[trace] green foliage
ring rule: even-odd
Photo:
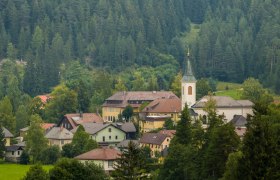
[[[15,115],[16,123],[16,132],[19,132],[19,130],[27,126],[28,126],[30,118],[29,110],[28,107],[21,105],[17,110]]]
[[[41,165],[37,164],[36,164],[32,166],[31,166],[29,170],[26,174],[24,178],[22,179],[25,180],[39,180],[37,179],[44,180],[48,180],[49,178],[48,173],[44,170],[43,169]]]
[[[29,156],[29,155],[27,151],[25,150],[23,150],[22,154],[21,154],[19,163],[22,164],[26,165],[29,164],[29,159],[30,161]]]
[[[164,124],[164,128],[168,130],[174,130],[175,128],[173,120],[172,121],[169,117],[169,119],[165,120]]]
[[[44,135],[45,133],[41,126],[41,122],[42,124],[43,122],[39,115],[32,115],[31,117],[30,124],[28,132],[26,136],[26,149],[31,157],[32,161],[33,162],[37,162],[40,160],[40,156],[47,146],[47,139],[45,139]]]
[[[60,157],[61,156],[59,147],[55,145],[53,146],[48,147],[42,151],[39,158],[42,163],[45,164],[54,164]]]
[[[199,79],[196,84],[196,86],[197,92],[196,90],[197,95],[197,99],[199,99],[206,95],[210,94],[208,93],[212,91],[208,81],[206,78],[201,78],[203,79]]]
[[[143,150],[141,149],[135,144],[131,141],[130,141],[127,149],[123,150],[121,156],[116,160],[115,169],[115,170],[112,175],[115,179],[136,179],[145,179],[147,174],[145,173],[145,169],[147,161],[144,154]]]
[[[4,156],[5,146],[6,143],[4,131],[1,124],[0,125],[0,158],[1,160]]]
[[[182,76],[182,72],[179,72],[174,78],[173,82],[172,80],[171,89],[173,93],[174,93],[179,97],[181,97],[181,84]]]
[[[9,130],[9,131],[14,132],[15,130],[16,122],[15,118],[13,114],[13,108],[10,100],[6,95],[0,102],[0,124]]]
[[[234,180],[238,179],[238,163],[240,160],[242,156],[242,152],[238,151],[239,152],[234,152],[230,154],[229,153],[228,159],[226,163],[226,167],[225,167],[226,169],[224,174],[222,180]]]
[[[69,89],[64,85],[59,85],[54,89],[50,96],[52,97],[50,101],[46,104],[45,111],[45,115],[49,122],[58,122],[65,114],[69,113],[76,112],[78,104],[77,99],[77,93],[74,91]]]
[[[176,135],[174,141],[180,144],[186,144],[184,145],[190,144],[191,140],[191,118],[189,114],[189,110],[187,106],[183,109],[181,117],[181,119],[178,123],[176,127]]]
[[[76,180],[74,179],[89,180],[104,179],[104,180],[108,179],[108,177],[105,173],[102,167],[96,165],[92,163],[86,163],[84,164],[74,159],[68,159],[62,158],[64,159],[60,159],[55,165],[54,168],[49,171],[49,173],[50,179],[55,180],[60,180],[58,179],[67,180]]]
[[[130,120],[130,119],[133,115],[133,108],[129,105],[127,106],[126,106],[124,110],[122,112],[122,117],[124,117],[126,121]]]

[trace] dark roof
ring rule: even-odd
[[[129,101],[152,101],[156,99],[163,98],[167,98],[176,97],[178,98],[173,92],[169,91],[121,91],[123,92],[118,92],[113,95],[105,100],[105,103],[101,106],[110,107],[125,107],[128,105],[129,105]],[[137,104],[130,103],[131,106],[134,107],[138,107],[142,104],[140,103],[135,103]],[[117,103],[110,103],[110,101],[113,101]]]
[[[93,113],[81,113],[83,114],[77,113],[73,113],[75,114],[67,114],[64,116],[69,122],[74,129],[77,125],[84,123],[92,122],[93,124],[93,122],[98,123],[103,123],[103,119],[102,118],[99,114]]]
[[[175,135],[176,131],[177,130],[160,130],[162,131],[158,131],[160,132],[158,133],[165,134],[169,137],[173,137]]]
[[[120,143],[116,146],[120,148],[122,147],[127,148],[128,147],[128,143],[131,141],[138,146],[139,146],[139,141],[137,140],[124,140],[120,142]]]
[[[184,73],[182,80],[182,82],[196,82],[196,78],[194,77],[190,61],[188,58],[187,63],[187,67]]]
[[[4,134],[5,139],[6,138],[11,138],[15,136],[8,130],[4,127],[2,127]]]
[[[236,127],[245,127],[247,123],[247,121],[245,117],[241,115],[234,115],[233,119],[229,122],[231,123]]]
[[[11,152],[12,151],[23,150],[22,146],[12,145],[13,146],[8,146],[4,147],[7,149],[5,150]]]
[[[131,122],[127,122],[125,123],[113,123],[114,125],[127,133],[134,132],[136,132],[136,129],[133,123]]]
[[[143,135],[140,140],[140,143],[149,144],[161,145],[163,142],[168,136],[166,134],[156,133],[147,133],[143,134]]]
[[[216,107],[219,108],[233,108],[248,107],[252,107],[253,105],[253,103],[251,101],[247,100],[235,100],[230,97],[226,96],[204,96],[191,107],[194,108],[202,108],[206,105],[204,104],[209,101],[211,97],[216,103]]]
[[[62,127],[54,127],[44,136],[48,139],[53,139],[66,140],[73,139],[73,133]]]
[[[142,112],[151,113],[176,113],[181,112],[181,101],[180,99],[176,97],[177,98],[171,98],[157,99],[153,101],[142,110]]]
[[[111,148],[99,148],[92,150],[88,152],[87,152],[73,158],[80,160],[115,160],[120,157],[121,152],[115,149]]]

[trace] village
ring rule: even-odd
[[[181,98],[177,97],[172,91],[125,91],[117,92],[106,99],[102,106],[102,114],[96,113],[84,113],[84,112],[65,114],[63,118],[57,124],[51,123],[41,123],[41,127],[44,131],[44,135],[47,140],[49,146],[57,145],[61,151],[65,145],[71,143],[76,132],[82,127],[89,137],[97,143],[98,147],[86,152],[73,157],[81,162],[92,162],[102,167],[106,173],[111,173],[114,169],[116,161],[131,142],[138,147],[148,147],[150,150],[150,156],[157,159],[158,163],[163,163],[165,157],[168,153],[169,144],[176,133],[175,128],[181,117],[181,113],[184,108],[188,108],[189,114],[192,120],[201,120],[203,129],[207,129],[208,123],[205,107],[208,101],[214,101],[217,114],[223,116],[224,123],[230,123],[234,126],[236,134],[242,139],[246,131],[247,116],[253,114],[253,103],[248,100],[235,100],[230,97],[209,95],[205,96],[200,99],[196,100],[196,79],[193,73],[189,58],[187,58],[187,67],[183,75],[181,82]],[[23,152],[26,146],[26,136],[29,132],[29,127],[20,129],[20,134],[16,137],[7,129],[3,127],[5,139],[5,160],[10,162],[19,163]],[[52,97],[48,95],[40,95],[39,97],[42,103],[47,103]]]

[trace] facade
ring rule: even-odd
[[[4,127],[2,127],[4,134],[5,142],[5,146],[10,146],[11,144],[11,138],[13,138],[14,137],[12,133]]]
[[[248,114],[253,114],[253,104],[251,101],[247,100],[235,100],[230,97],[224,96],[205,96],[202,98],[193,105],[192,108],[197,114],[203,117],[207,117],[207,112],[204,111],[205,103],[209,101],[211,98],[215,101],[216,105],[216,110],[217,114],[222,115],[224,115],[225,119],[225,123],[227,123],[231,120],[233,119],[234,115],[241,115],[245,117],[246,119]]]
[[[75,157],[73,157],[83,163],[88,162],[92,162],[104,168],[105,172],[110,172],[114,170],[114,164],[116,163],[116,159],[120,157],[121,153],[121,152],[113,148],[98,148],[87,152]]]
[[[48,140],[49,141],[49,145],[54,146],[52,145],[56,145],[61,149],[66,144],[68,144],[72,142],[73,137],[73,133],[62,127],[55,127],[51,129],[45,136]]]
[[[240,115],[234,115],[233,119],[228,123],[230,123],[235,127],[235,131],[238,136],[239,136],[242,140],[247,130],[246,123],[247,125],[247,120],[244,116]]]
[[[58,124],[58,126],[63,127],[70,131],[70,130],[74,129],[79,125],[83,123],[103,123],[103,119],[102,118],[99,114],[93,113],[77,113],[73,114],[66,114],[61,120]]]
[[[113,124],[109,123],[108,124],[102,123],[84,123],[80,125],[82,125],[87,133],[91,135],[89,136],[98,143],[99,143],[100,146],[117,146],[117,144],[126,139],[126,132],[117,126]],[[74,132],[78,129],[77,128],[72,131],[73,132]]]
[[[180,120],[181,110],[181,100],[176,96],[177,97],[165,98],[157,99],[153,101],[142,110],[139,115],[143,119],[148,116],[169,116],[174,122],[178,122]]]
[[[20,157],[23,151],[23,147],[14,145],[10,146],[7,146],[5,152],[5,160],[10,162],[14,162],[16,163],[20,161]]]
[[[144,133],[152,131],[157,129],[165,127],[164,126],[164,124],[167,119],[172,118],[169,116],[148,116],[143,120],[139,121],[140,128],[142,133]]]
[[[189,58],[190,55],[188,51],[187,58],[187,68],[185,68],[185,73],[184,71],[183,77],[181,83],[181,93],[182,101],[181,107],[182,111],[187,104],[188,108],[192,107],[191,106],[195,104],[196,100],[196,79],[193,73],[191,65]]]
[[[144,147],[146,146],[150,148],[151,150],[151,155],[152,157],[156,157],[158,155],[162,156],[165,150],[169,148],[169,146],[171,139],[168,135],[159,133],[144,133],[140,140],[140,147]]]
[[[105,122],[115,122],[119,117],[119,116],[125,108],[125,107],[129,105],[133,107],[134,114],[135,113],[139,113],[140,111],[140,106],[144,103],[149,103],[155,100],[155,99],[168,98],[175,97],[177,96],[173,93],[169,91],[125,91],[121,92],[118,92],[113,95],[105,100],[104,104],[102,106],[102,116]]]

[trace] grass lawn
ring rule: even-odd
[[[3,180],[18,180],[24,177],[26,173],[29,169],[31,165],[27,165],[11,164],[0,164],[0,179]],[[54,166],[50,165],[47,165],[49,166],[43,166],[44,169],[48,171],[50,169]]]
[[[241,89],[242,88],[242,84],[234,83],[227,82],[223,82],[219,81],[217,84],[217,91],[233,90]]]
[[[232,98],[237,100],[241,99],[242,91],[243,90],[237,89],[233,89],[229,90],[219,91],[215,92],[215,95],[220,96],[227,96],[232,97]]]

